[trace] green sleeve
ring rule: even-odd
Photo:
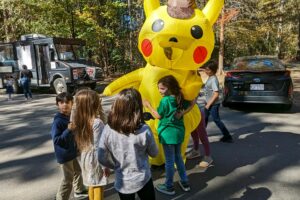
[[[158,114],[163,118],[166,111],[166,105],[167,107],[166,102],[166,98],[162,98],[159,105],[157,109]]]

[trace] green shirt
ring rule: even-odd
[[[173,96],[164,96],[161,100],[158,108],[157,109],[158,114],[162,117],[161,118],[158,125],[158,134],[160,143],[165,144],[179,144],[183,142],[184,138],[185,127],[184,126],[183,118],[178,119],[174,116],[177,110],[177,102],[175,97]],[[184,101],[183,109],[184,108],[185,109],[189,106],[190,102],[186,101]]]

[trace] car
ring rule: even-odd
[[[225,72],[223,96],[223,106],[229,106],[235,103],[245,103],[268,104],[277,104],[282,105],[284,109],[291,109],[293,102],[293,84],[290,71],[286,69],[286,65],[282,63],[279,59],[273,56],[247,56],[245,57],[241,57],[235,58],[233,62],[229,67],[225,68]]]

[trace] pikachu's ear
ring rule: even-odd
[[[144,9],[146,17],[147,18],[153,11],[153,10],[157,9],[160,5],[160,1],[158,0],[144,0]]]
[[[211,24],[212,25],[216,22],[224,4],[224,0],[209,0],[208,2],[202,11]]]

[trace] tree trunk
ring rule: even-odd
[[[278,27],[277,34],[277,43],[276,47],[277,57],[280,59],[282,59],[282,50],[281,52],[282,39],[283,23],[283,19],[282,15],[283,17],[284,6],[285,0],[280,0],[280,9],[279,7],[280,15]]]
[[[5,42],[9,42],[9,33],[8,20],[9,18],[8,9],[6,9],[6,5],[4,0],[2,3],[3,11],[3,20],[4,24],[3,22],[4,25],[3,25],[5,36]]]
[[[299,13],[298,20],[298,45],[297,56],[296,57],[297,61],[300,61],[300,15]]]

